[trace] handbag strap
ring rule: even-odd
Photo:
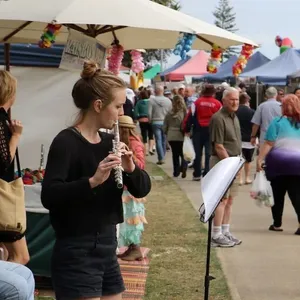
[[[21,178],[22,176],[21,168],[20,163],[18,148],[17,147],[15,154],[15,155],[17,166],[18,177]],[[8,120],[9,124],[11,124],[11,121],[10,116]]]
[[[20,163],[18,148],[17,147],[15,155],[16,159],[17,167],[18,175],[21,179],[22,175]]]

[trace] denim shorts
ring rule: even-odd
[[[120,294],[125,290],[124,285],[116,255],[117,242],[116,233],[116,226],[112,225],[104,227],[103,230],[92,235],[61,238],[57,239],[53,250],[52,261],[52,280],[57,300],[68,300],[82,298],[87,298],[107,296]]]

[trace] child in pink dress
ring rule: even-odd
[[[144,259],[140,249],[141,237],[144,230],[144,224],[148,224],[145,218],[145,206],[144,208],[145,198],[140,199],[134,198],[127,190],[124,186],[123,197],[124,223],[120,224],[119,231],[119,247],[126,246],[129,248],[122,254],[117,255],[123,260],[131,261]],[[119,119],[120,140],[128,146],[133,153],[135,164],[143,170],[145,167],[145,157],[144,146],[135,130],[136,125],[134,123],[131,117],[127,116],[121,116]]]

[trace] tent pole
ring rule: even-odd
[[[256,82],[256,108],[255,108],[256,110],[259,105],[259,83]]]
[[[5,70],[9,72],[10,70],[10,45],[9,43],[5,43],[4,46],[5,66]]]

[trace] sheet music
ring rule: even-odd
[[[242,167],[245,161],[242,157],[230,157],[225,159],[224,159],[217,163],[201,181],[201,190],[205,208],[205,218],[204,220],[206,223],[214,212],[219,203],[223,197],[239,171]]]

